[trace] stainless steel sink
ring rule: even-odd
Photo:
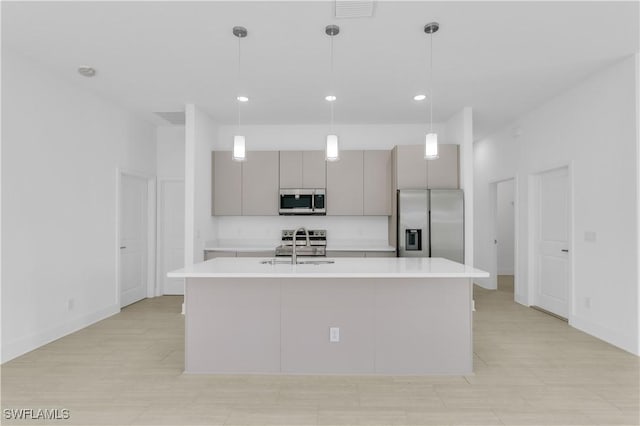
[[[261,264],[268,264],[272,265],[281,264],[291,264],[291,259],[277,259],[271,258],[273,259],[268,259],[260,261]],[[307,260],[305,261],[298,261],[297,264],[310,264],[314,265],[327,264],[332,264],[336,262],[332,260]]]

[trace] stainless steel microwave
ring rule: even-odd
[[[325,189],[280,189],[279,204],[279,215],[326,215],[325,193]]]

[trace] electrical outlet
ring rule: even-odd
[[[70,311],[74,309],[74,300],[73,298],[69,298],[68,301],[68,306],[67,304],[68,311]]]
[[[329,340],[330,342],[335,343],[340,341],[340,334],[339,327],[330,327],[329,332],[330,330]]]

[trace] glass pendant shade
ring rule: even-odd
[[[328,135],[326,141],[326,161],[335,161],[339,160],[338,135]]]
[[[438,158],[438,148],[437,133],[428,133],[425,138],[425,159],[429,160]]]
[[[233,160],[238,161],[242,161],[246,160],[245,141],[245,137],[240,135],[234,136],[233,149]]]

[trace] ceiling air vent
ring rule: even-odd
[[[356,0],[335,0],[335,18],[352,18],[371,17],[373,16],[374,2],[373,0],[366,1]]]
[[[162,118],[166,121],[174,125],[185,125],[185,113],[183,112],[155,112],[155,114]]]

